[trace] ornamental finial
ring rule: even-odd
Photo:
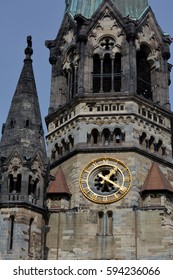
[[[30,57],[33,53],[32,44],[32,37],[31,36],[27,36],[27,48],[25,50],[25,55]]]

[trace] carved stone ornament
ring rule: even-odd
[[[139,50],[140,50],[140,46],[143,44],[145,44],[150,48],[150,52],[148,55],[148,62],[149,62],[151,66],[155,66],[158,67],[158,66],[157,62],[159,58],[160,52],[159,42],[157,41],[155,32],[148,20],[148,22],[144,25],[146,26],[142,26],[141,31],[137,34],[137,38],[135,44],[136,42],[136,49]]]
[[[92,46],[93,44],[93,46],[95,49],[98,44],[99,41],[100,43],[100,38],[103,37],[108,37],[108,33],[111,38],[115,38],[116,44],[114,45],[121,47],[122,45],[123,40],[125,37],[125,35],[121,28],[117,22],[110,14],[109,10],[107,8],[102,18],[98,20],[96,24],[90,33],[89,37],[89,41]]]

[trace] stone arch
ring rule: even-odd
[[[144,148],[146,148],[146,144],[147,136],[145,132],[143,132],[139,138],[139,144]]]
[[[9,173],[8,180],[8,187],[9,193],[20,193],[21,191],[21,185],[22,177],[21,173],[19,173],[15,175],[11,173],[10,175]]]
[[[110,128],[104,128],[102,131],[101,135],[102,139],[102,143],[105,145],[109,145],[109,144],[111,140],[111,133],[109,129]]]
[[[67,89],[68,94],[67,94],[69,100],[73,98],[76,94],[77,96],[78,84],[78,67],[79,55],[78,55],[76,47],[73,45],[71,45],[67,50],[65,55],[65,59],[63,67],[64,75],[66,79]]]
[[[93,128],[91,132],[91,144],[98,144],[100,140],[100,134],[97,128]]]
[[[118,127],[114,129],[113,136],[114,143],[119,144],[123,142],[124,140],[125,142],[125,133]]]
[[[68,137],[69,145],[69,146],[70,151],[74,146],[74,138],[72,134],[71,133]]]
[[[149,140],[149,147],[150,151],[154,153],[155,151],[155,139],[152,135]]]
[[[116,45],[116,40],[114,36],[103,34],[105,35],[101,36],[98,40],[98,43],[93,49],[93,92],[97,93],[98,92],[109,92],[114,91],[119,92],[121,89],[121,51],[120,46]]]
[[[159,139],[157,143],[157,151],[159,155],[163,155],[163,148],[162,150],[163,146],[163,143],[161,139]]]

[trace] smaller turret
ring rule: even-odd
[[[0,259],[42,259],[42,243],[44,232],[44,227],[46,218],[45,197],[46,189],[48,182],[48,163],[45,146],[41,117],[36,87],[32,65],[32,61],[31,57],[33,53],[31,36],[28,35],[23,68],[19,79],[6,122],[4,126],[2,138],[0,144],[0,166],[1,174],[0,179],[1,183],[0,196],[0,212],[1,210],[0,226],[1,230],[0,237],[3,241],[2,252],[0,250]]]
[[[173,187],[161,170],[156,162],[153,162],[153,163],[146,179],[143,186],[141,191],[141,195],[143,199],[143,206],[146,207],[168,207],[170,199],[172,200],[173,196]]]

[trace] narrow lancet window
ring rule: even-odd
[[[151,71],[149,62],[147,60],[147,55],[148,51],[147,47],[143,46],[141,46],[141,50],[137,52],[137,94],[144,97],[144,98],[152,100],[151,81]]]
[[[13,214],[11,217],[10,215],[10,222],[9,237],[9,250],[12,250],[13,249],[14,237],[14,220],[15,218]]]

